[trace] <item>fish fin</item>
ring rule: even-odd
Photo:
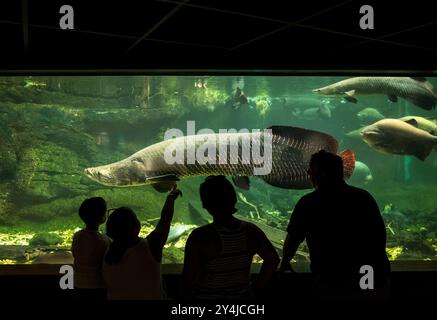
[[[353,103],[357,103],[358,101],[357,99],[351,96],[345,96],[344,99],[349,102]]]
[[[161,193],[167,192],[169,191],[175,186],[176,182],[180,180],[176,175],[170,174],[169,175],[165,175],[150,177],[146,178],[146,181],[151,183],[152,187],[157,191]]]
[[[249,190],[250,188],[250,182],[249,177],[245,176],[233,176],[232,179],[233,183],[238,187],[244,190]]]
[[[393,102],[397,102],[398,100],[397,96],[392,94],[390,95],[388,95],[388,97],[389,101]]]
[[[425,77],[410,77],[410,78],[420,82],[422,82],[423,85],[430,91],[434,93],[434,88],[433,84],[428,81]]]
[[[435,108],[437,101],[437,99],[425,99],[415,98],[417,99],[411,98],[405,98],[406,100],[423,109],[427,110],[431,110]]]
[[[306,142],[310,145],[316,146],[326,146],[325,150],[336,154],[338,147],[338,143],[334,137],[328,134],[317,131],[295,127],[289,126],[273,126],[266,128],[271,130],[273,135],[277,135],[289,139],[282,141],[282,145],[291,147],[293,145],[298,141]],[[324,148],[322,147],[319,149],[315,148],[310,152],[316,152]]]
[[[147,181],[153,183],[166,182],[171,181],[175,182],[180,180],[176,175],[172,174],[167,174],[169,175],[164,175],[147,177],[146,180]]]
[[[342,159],[343,163],[343,167],[344,175],[345,179],[349,179],[352,175],[354,171],[355,167],[355,155],[353,151],[349,149],[343,151],[339,154]]]
[[[354,89],[352,90],[351,90],[344,92],[347,96],[351,96],[355,95],[356,90]]]
[[[388,149],[391,147],[391,144],[387,142],[381,142],[379,143],[375,143],[374,146],[379,149],[380,149],[379,151],[384,153],[387,154],[392,154],[389,152],[385,150]]]
[[[281,177],[278,178],[274,176],[265,175],[263,176],[257,176],[265,182],[270,185],[276,187],[286,189],[294,189],[298,190],[305,189],[309,189],[313,187],[310,177],[308,175],[307,170],[308,168],[299,167],[295,169],[294,174],[298,176],[305,177],[304,179],[294,180]]]
[[[427,89],[433,93],[435,93],[433,84],[427,81],[427,82],[424,83],[424,85]]]
[[[413,155],[417,156],[416,157],[422,161],[426,161],[425,160],[429,155],[431,152],[433,148],[433,146],[432,144],[428,144],[426,145],[425,145]]]
[[[170,191],[174,187],[176,182],[174,181],[167,181],[163,182],[153,183],[152,186],[155,190],[161,193],[167,192]]]
[[[417,128],[418,126],[418,121],[417,123],[416,119],[412,118],[413,119],[410,119],[406,121],[405,122]]]

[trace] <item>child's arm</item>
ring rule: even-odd
[[[147,237],[151,251],[156,261],[161,262],[162,256],[162,251],[165,244],[167,240],[174,211],[174,203],[178,196],[182,196],[182,192],[178,189],[177,189],[175,184],[172,190],[168,195],[165,203],[162,209],[161,213],[161,217],[156,227]]]

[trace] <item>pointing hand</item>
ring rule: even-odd
[[[171,191],[169,192],[168,197],[169,197],[175,200],[176,199],[180,196],[182,197],[183,195],[181,191],[182,190],[177,189],[177,187],[176,183],[175,183]]]

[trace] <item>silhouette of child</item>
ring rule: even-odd
[[[210,176],[200,185],[200,195],[203,206],[213,216],[213,223],[195,229],[190,235],[186,244],[184,261],[182,293],[185,299],[216,299],[249,300],[255,297],[255,292],[264,288],[271,279],[279,262],[279,258],[273,246],[261,229],[251,223],[237,219],[233,215],[236,211],[237,196],[231,183],[223,176]],[[250,271],[253,257],[257,253],[263,260],[262,268],[255,284],[251,286]]]
[[[161,217],[155,229],[145,238],[139,237],[141,225],[134,211],[126,207],[121,207],[117,209],[109,216],[106,227],[108,236],[113,240],[105,256],[103,266],[103,277],[107,287],[107,295],[109,300],[160,300],[163,296],[161,285],[161,278],[160,265],[164,246],[167,240],[174,211],[174,203],[178,196],[182,195],[181,190],[176,189],[176,184],[167,197],[161,213]]]
[[[110,239],[105,235],[99,232],[99,226],[106,221],[106,211],[107,207],[104,199],[100,197],[93,197],[83,201],[79,209],[79,216],[85,224],[85,228],[75,233],[73,237],[72,248],[72,252],[74,259],[74,280],[75,288],[92,289],[103,288],[105,287],[101,273],[102,262],[105,253],[110,243]]]

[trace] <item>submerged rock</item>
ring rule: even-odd
[[[73,264],[74,260],[73,256],[71,252],[72,251],[65,250],[58,250],[60,251],[51,252],[42,254],[36,257],[32,262],[32,264]]]
[[[63,241],[62,237],[56,234],[52,233],[36,233],[33,238],[29,240],[29,245],[32,246],[47,246],[56,245],[62,243]]]

